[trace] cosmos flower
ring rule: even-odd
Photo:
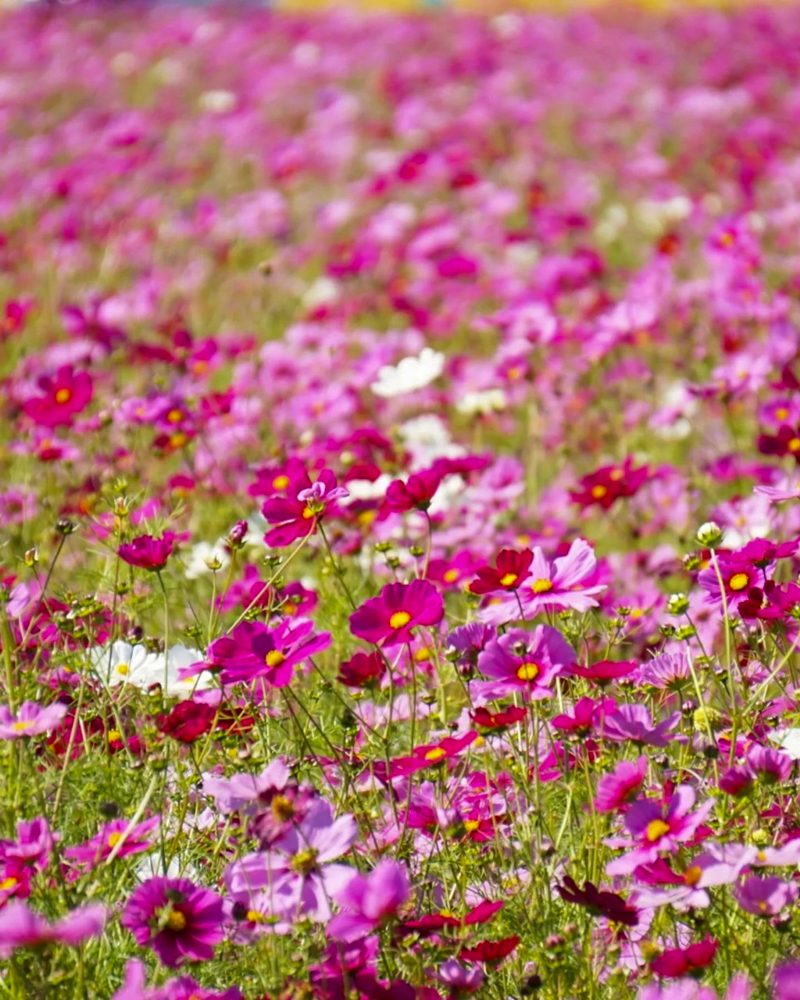
[[[186,961],[207,961],[213,958],[214,948],[224,937],[223,919],[224,913],[223,900],[215,893],[183,878],[153,877],[135,889],[126,904],[119,923],[131,933],[140,947],[151,947],[164,965],[174,968]]]
[[[89,405],[93,394],[93,383],[90,375],[86,372],[75,372],[71,366],[63,366],[52,376],[42,376],[38,381],[38,389],[42,394],[26,401],[23,408],[26,414],[40,426],[51,428],[62,425],[71,425],[74,417]]]
[[[371,385],[372,392],[383,398],[391,398],[405,395],[427,386],[441,375],[444,369],[445,355],[426,347],[416,356],[409,356],[402,359],[395,365],[385,365],[379,369],[376,380]]]
[[[166,531],[161,538],[156,538],[150,535],[141,535],[134,538],[131,542],[120,545],[117,551],[120,558],[130,565],[152,571],[160,570],[165,566],[172,552],[175,534]]]
[[[68,848],[64,852],[64,856],[74,861],[88,870],[95,868],[109,857],[113,851],[118,859],[149,850],[151,844],[150,835],[159,825],[160,817],[156,816],[138,823],[128,830],[129,822],[125,819],[119,819],[107,824],[91,839],[81,844]]]
[[[395,513],[404,513],[414,509],[422,511],[426,511],[430,506],[432,500],[440,484],[440,476],[432,470],[421,470],[411,475],[405,483],[401,480],[393,480],[386,489],[386,505],[389,510]]]
[[[215,640],[208,648],[205,665],[218,672],[222,684],[249,683],[261,678],[273,687],[283,687],[290,683],[295,667],[311,656],[327,648],[332,640],[329,633],[315,633],[313,622],[305,620],[294,622],[287,618],[271,628],[257,621],[241,621],[230,633]]]
[[[349,496],[347,489],[338,486],[335,474],[329,469],[323,469],[313,484],[305,469],[294,475],[286,489],[286,496],[271,496],[262,505],[262,514],[269,523],[275,525],[263,536],[266,544],[273,547],[284,547],[315,532],[322,517],[335,510],[336,501]]]
[[[548,626],[539,625],[531,633],[520,629],[511,629],[502,636],[492,639],[478,657],[478,670],[491,680],[471,682],[475,693],[484,697],[500,697],[516,693],[533,700],[552,697],[551,682],[563,673],[565,667],[574,661],[576,656],[559,631]]]
[[[390,584],[385,586],[378,597],[368,600],[350,616],[350,629],[353,635],[366,641],[386,647],[413,641],[412,630],[419,626],[434,626],[442,619],[444,612],[443,600],[438,590],[426,580],[419,579],[407,584]]]
[[[22,738],[28,738],[52,731],[60,725],[68,710],[68,706],[57,702],[45,707],[30,701],[24,701],[15,714],[7,705],[0,706],[0,739],[14,740]]]
[[[106,907],[100,904],[93,904],[72,911],[60,920],[50,923],[29,909],[25,903],[13,900],[0,909],[0,956],[7,959],[20,947],[33,947],[50,942],[62,943],[75,947],[88,938],[96,936],[102,932],[109,915]]]
[[[335,901],[344,911],[333,917],[327,928],[327,935],[334,941],[350,942],[374,932],[406,902],[410,892],[408,876],[405,866],[391,858],[381,860],[368,876],[357,874],[336,894]]]

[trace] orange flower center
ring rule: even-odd
[[[71,396],[71,391],[66,388],[60,388],[55,394],[55,400],[58,404],[62,404],[66,403],[70,400]]]
[[[177,910],[171,910],[166,919],[166,928],[174,932],[179,932],[184,930],[187,925],[187,920],[184,914]]]
[[[450,583],[454,582],[458,578],[459,574],[458,570],[454,569],[450,569],[444,573],[443,581]]]
[[[699,866],[695,865],[687,869],[684,875],[685,884],[692,887],[698,883],[703,873],[702,869]]]
[[[273,479],[272,486],[277,490],[282,490],[286,488],[289,484],[289,477],[285,475],[278,475]]]
[[[166,416],[166,420],[170,423],[175,424],[180,423],[183,418],[183,414],[180,409],[174,408],[169,411]]]
[[[787,447],[790,452],[794,453],[800,450],[800,437],[793,437],[787,442]]]
[[[613,469],[609,474],[609,479],[614,482],[620,481],[624,476],[624,471],[620,469]]]
[[[655,819],[649,823],[646,829],[646,836],[648,841],[655,842],[669,832],[670,828],[668,824],[663,819]]]
[[[599,484],[594,486],[591,490],[591,496],[595,499],[601,499],[607,495],[608,491],[607,487],[601,484]]]

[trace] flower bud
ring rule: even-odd
[[[241,549],[244,545],[246,536],[248,532],[248,524],[246,520],[239,520],[230,529],[228,535],[228,543],[232,549],[236,550]]]
[[[689,607],[689,597],[684,593],[676,593],[671,595],[668,600],[667,609],[670,615],[679,616],[685,613]]]
[[[721,543],[724,532],[715,522],[706,522],[700,526],[696,534],[697,541],[706,548],[715,548]]]

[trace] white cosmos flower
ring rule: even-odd
[[[457,458],[465,455],[465,450],[453,442],[446,426],[442,419],[434,414],[424,414],[402,424],[398,429],[404,445],[412,457],[412,471],[427,467],[438,458]]]
[[[101,679],[110,687],[127,684],[145,690],[156,684],[164,686],[166,673],[166,695],[187,698],[196,690],[204,690],[213,686],[211,675],[205,672],[185,680],[179,680],[178,671],[199,661],[202,657],[201,653],[178,644],[170,648],[168,657],[163,653],[151,653],[141,644],[134,645],[120,640],[107,647],[99,647],[89,651],[89,659]]]
[[[442,374],[444,367],[445,355],[426,346],[418,356],[409,356],[402,359],[394,366],[384,366],[379,369],[377,380],[371,385],[372,392],[384,398],[390,398],[406,394],[427,386]]]
[[[494,412],[502,411],[506,406],[507,401],[504,391],[499,388],[465,393],[456,403],[456,408],[460,413],[469,415],[480,414],[484,415]]]

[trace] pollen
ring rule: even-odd
[[[499,583],[504,587],[509,587],[515,583],[518,578],[518,574],[513,573],[509,572],[499,579]]]
[[[520,680],[527,681],[532,681],[539,675],[540,671],[539,665],[533,662],[526,662],[520,666],[517,672],[517,676]]]
[[[170,436],[169,443],[171,447],[176,449],[181,447],[188,442],[188,436],[182,432],[178,432]]]
[[[440,747],[436,747],[426,752],[425,759],[429,761],[437,761],[443,759],[446,755],[446,751]]]
[[[109,742],[116,742],[121,740],[122,736],[121,732],[116,729],[110,729],[107,734],[107,738]]]
[[[406,626],[411,620],[411,616],[408,612],[400,610],[392,614],[389,620],[389,624],[392,629],[400,629]]]
[[[787,446],[788,450],[793,453],[800,451],[800,437],[793,437],[788,441]]]
[[[655,819],[650,822],[646,829],[646,837],[648,841],[652,843],[658,840],[670,831],[670,827],[663,819]]]
[[[262,924],[267,922],[267,917],[258,911],[254,910],[248,910],[246,917],[247,921],[258,924]]]
[[[108,836],[107,841],[107,846],[112,849],[119,843],[122,838],[122,834],[119,832],[113,832]]]
[[[290,865],[292,870],[297,873],[307,875],[314,871],[317,866],[317,853],[313,848],[298,852],[291,860]]]
[[[55,401],[59,404],[63,404],[68,403],[71,397],[71,393],[69,389],[65,388],[60,388],[55,394]]]
[[[480,820],[466,820],[463,825],[466,832],[470,833],[478,830],[480,826]]]
[[[184,414],[180,409],[174,408],[167,413],[166,418],[167,422],[173,424],[177,424],[181,422],[183,418]]]
[[[531,586],[531,590],[536,594],[546,593],[553,589],[553,584],[551,580],[543,578],[535,580]]]
[[[455,582],[458,578],[459,574],[458,570],[454,569],[450,569],[444,573],[443,578],[445,582],[450,583]]]
[[[699,881],[703,873],[702,869],[699,866],[695,865],[690,867],[685,871],[684,876],[685,884],[691,887],[695,886]]]
[[[294,806],[287,796],[280,795],[276,795],[273,799],[270,805],[270,809],[273,816],[278,820],[284,822],[291,820],[295,813]]]
[[[749,576],[745,573],[741,572],[733,575],[728,583],[731,590],[736,592],[744,590],[749,585]]]
[[[428,648],[424,647],[417,650],[414,654],[414,660],[421,663],[429,661],[431,658],[431,652]]]
[[[22,732],[29,729],[34,725],[33,721],[17,721],[12,724],[12,729],[18,732]]]
[[[775,418],[782,421],[787,419],[789,415],[789,411],[784,407],[781,407],[776,410],[774,414]]]
[[[284,475],[278,475],[273,479],[272,484],[273,488],[277,490],[284,490],[288,486],[290,481],[288,476]]]
[[[0,892],[7,892],[14,889],[19,883],[16,877],[10,876],[0,882]]]
[[[608,491],[607,487],[601,484],[598,484],[591,488],[591,497],[597,500],[604,498],[607,495]]]
[[[129,664],[125,663],[119,663],[116,669],[118,674],[125,676],[130,673],[130,668]]]
[[[274,668],[278,667],[284,663],[286,659],[286,657],[282,651],[278,650],[270,650],[265,657],[265,662],[270,668]]]
[[[176,932],[183,931],[187,925],[187,920],[184,914],[177,910],[171,910],[166,919],[166,928],[171,931]]]
[[[310,519],[316,516],[316,512],[310,505],[306,505],[302,511],[302,515],[303,519]]]

